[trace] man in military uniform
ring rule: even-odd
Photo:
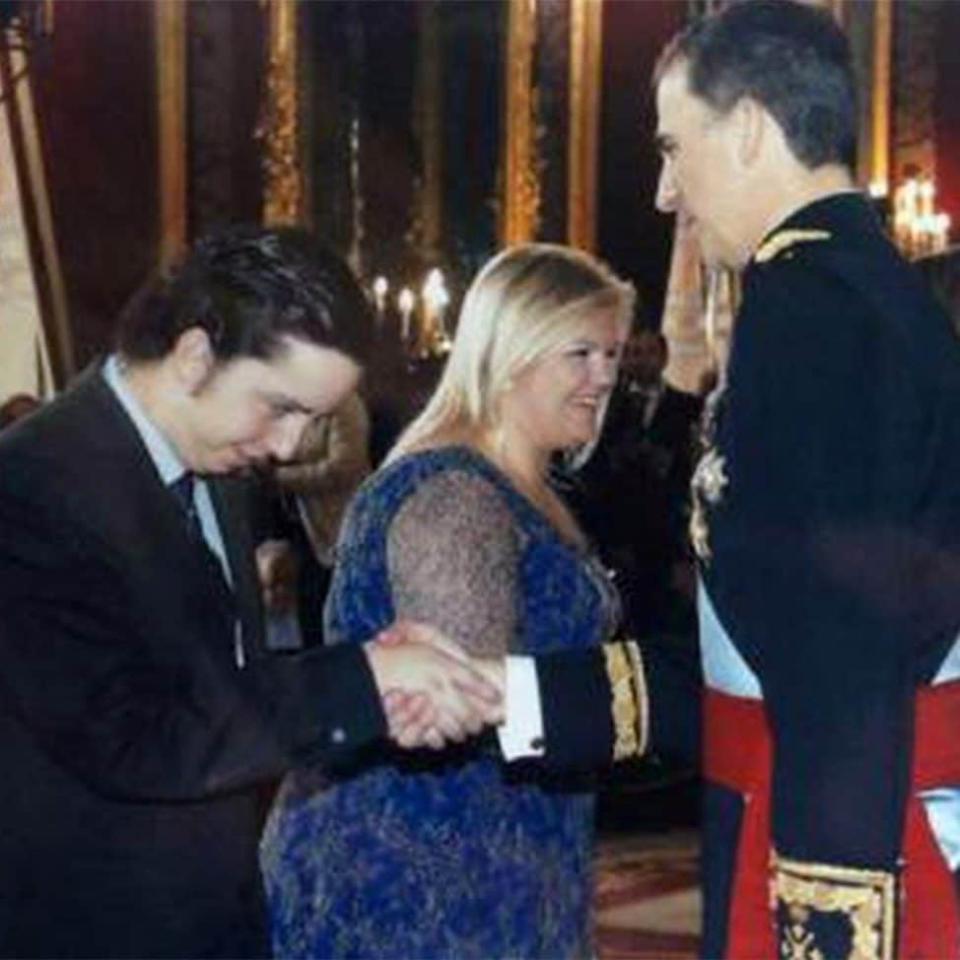
[[[887,237],[851,178],[858,116],[848,45],[827,13],[790,0],[752,0],[692,25],[666,47],[657,69],[658,140],[664,160],[656,203],[695,229],[707,260],[742,270],[742,296],[723,393],[714,411],[712,441],[694,476],[693,537],[699,558],[706,796],[704,855],[705,908],[704,955],[711,957],[960,957],[956,872],[960,866],[960,618],[960,351],[947,319]],[[627,644],[590,655],[539,660],[535,694],[542,706],[542,736],[516,749],[558,764],[583,765],[637,752],[688,725],[691,711],[658,658]],[[508,669],[507,713],[512,725],[520,701]]]

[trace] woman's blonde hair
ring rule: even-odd
[[[402,434],[389,456],[389,460],[443,437],[470,435],[481,429],[496,426],[498,401],[517,375],[552,350],[589,327],[598,311],[611,311],[626,331],[632,316],[635,294],[632,286],[618,278],[605,264],[580,250],[552,244],[527,244],[506,249],[488,262],[470,285],[462,306],[452,350],[439,383],[423,411]]]

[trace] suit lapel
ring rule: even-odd
[[[239,615],[245,642],[258,643],[259,592],[253,567],[251,540],[241,505],[233,495],[222,496],[222,489],[236,485],[228,480],[212,480],[210,489],[235,587],[231,592],[212,553],[189,537],[181,506],[162,481],[138,431],[96,368],[81,377],[68,402],[74,407],[75,434],[84,443],[77,456],[92,457],[98,469],[82,474],[93,481],[86,493],[87,517],[91,527],[112,543],[122,545],[123,554],[130,559],[132,577],[139,577],[139,570],[150,571],[151,583],[143,591],[168,602],[176,596],[201,591],[211,609],[216,608],[225,629],[209,636],[215,647],[234,641],[234,622]]]

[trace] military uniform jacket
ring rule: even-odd
[[[857,869],[897,874],[909,785],[917,688],[946,677],[941,671],[960,630],[960,582],[957,578],[960,504],[953,479],[960,464],[960,356],[953,330],[913,269],[896,253],[861,196],[842,193],[798,211],[763,243],[743,276],[743,298],[728,369],[728,385],[717,409],[712,477],[697,477],[713,490],[699,493],[705,590],[717,619],[758,682],[774,744],[771,810],[774,847],[812,879],[836,868],[845,882],[857,884]],[[843,931],[823,928],[824,946]]]
[[[913,268],[897,254],[862,196],[845,192],[800,209],[766,239],[744,273],[742,304],[736,323],[725,390],[716,407],[712,446],[697,471],[694,525],[710,630],[726,639],[726,671],[716,671],[704,650],[706,683],[737,677],[748,689],[731,691],[761,698],[772,740],[771,841],[776,857],[790,863],[801,890],[856,890],[879,882],[893,891],[899,882],[918,689],[958,676],[955,645],[960,627],[960,354],[954,332]],[[741,798],[718,786],[709,790],[705,824],[706,956],[722,956],[742,806]],[[852,953],[850,912],[805,903],[800,911],[779,910],[781,949],[819,950],[826,957]],[[672,696],[655,667],[645,671],[651,732],[671,722],[670,709],[656,701]],[[889,949],[898,899],[886,896],[868,924],[877,956]],[[546,664],[542,684],[548,716],[559,693],[556,669]],[[599,736],[589,748],[580,732],[580,758],[601,753]],[[613,740],[617,726],[615,719],[595,722]],[[600,665],[594,663],[597,703],[604,685]],[[551,748],[558,758],[567,751],[555,740]],[[847,892],[839,900],[853,903],[860,894]]]
[[[261,956],[269,953],[257,856],[262,787],[294,762],[333,759],[377,737],[385,729],[376,691],[360,648],[316,651],[301,657],[271,657],[261,652],[262,626],[252,549],[236,481],[211,481],[211,489],[233,575],[235,597],[230,597],[187,533],[182,509],[162,482],[131,421],[97,371],[0,440],[0,753],[4,765],[0,803],[0,956]],[[238,666],[235,643],[238,621],[246,663]]]

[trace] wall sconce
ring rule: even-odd
[[[906,256],[913,258],[942,252],[947,248],[951,223],[950,215],[935,209],[935,184],[931,178],[909,177],[898,186],[894,194],[893,213],[893,234],[896,244]]]

